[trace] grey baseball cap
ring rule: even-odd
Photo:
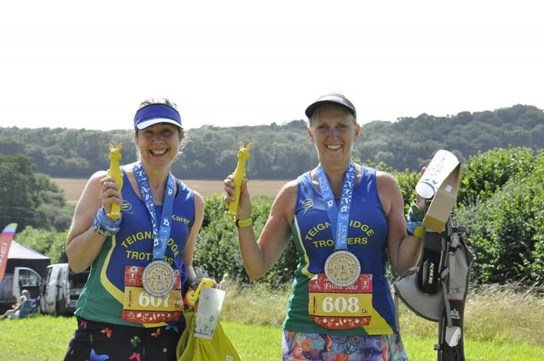
[[[356,117],[356,110],[352,102],[343,95],[336,93],[331,93],[333,94],[328,94],[320,96],[320,97],[306,108],[305,113],[309,120],[313,114],[318,107],[327,103],[336,104],[343,106],[345,108]]]

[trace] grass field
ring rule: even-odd
[[[544,361],[544,297],[542,292],[520,291],[514,287],[487,286],[470,292],[467,300],[465,312],[465,353],[467,361],[486,361],[490,360],[513,361]],[[257,287],[234,288],[228,288],[222,313],[223,327],[240,354],[245,361],[272,361],[281,359],[281,323],[285,314],[287,290],[263,290]],[[61,360],[76,323],[72,318],[40,316],[31,319],[0,321],[0,361],[38,361]],[[411,361],[436,361],[436,351],[432,348],[437,341],[438,324],[418,317],[401,304],[400,311],[400,324],[404,343]],[[53,179],[65,192],[65,199],[72,204],[76,202],[87,180]],[[267,181],[251,180],[249,186],[253,195],[273,196],[286,181]],[[206,197],[213,194],[222,194],[222,181],[189,180],[185,182]]]
[[[544,361],[544,299],[540,296],[530,293],[517,293],[505,288],[487,288],[469,292],[465,317],[465,356],[467,361],[488,361],[492,360],[509,361]],[[221,325],[244,361],[270,361],[281,360],[281,323],[285,314],[287,289],[271,290],[256,286],[240,289],[237,285],[227,287],[227,294],[221,315]],[[19,361],[47,361],[62,360],[68,344],[76,325],[74,317],[56,317],[40,315],[26,319],[0,321],[0,360]],[[400,311],[400,321],[405,348],[411,361],[429,361],[436,360],[436,351],[432,348],[437,341],[438,324],[430,322],[418,317],[401,304]]]
[[[79,198],[85,186],[87,179],[52,178],[52,180],[64,191],[65,199],[68,203],[75,204]],[[288,181],[282,180],[274,180],[270,181],[266,180],[250,180],[248,184],[249,190],[253,196],[260,195],[271,197],[274,197],[283,184],[284,184]],[[187,185],[205,197],[214,194],[224,194],[222,180],[183,180]]]
[[[0,321],[0,360],[19,361],[57,361],[63,359],[70,339],[76,326],[75,317],[57,317],[40,315],[29,319]],[[281,361],[281,338],[282,332],[279,327],[252,325],[229,321],[221,321],[223,329],[244,361]],[[465,343],[465,355],[467,361],[488,361],[492,360],[509,361],[543,361],[544,348],[535,346],[525,343],[517,344],[499,341],[480,342],[467,339]],[[420,337],[413,335],[405,335],[404,342],[410,361],[431,361],[436,360],[436,351],[432,350],[436,339],[428,337]]]

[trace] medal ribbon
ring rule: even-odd
[[[145,204],[150,215],[153,231],[154,242],[153,245],[153,260],[161,260],[165,258],[166,248],[171,231],[171,220],[173,208],[173,203],[175,191],[175,179],[171,172],[168,176],[161,219],[160,227],[159,227],[156,214],[148,178],[140,162],[134,167],[134,171],[137,182]]]
[[[347,250],[347,238],[349,219],[350,208],[353,192],[355,176],[355,166],[353,161],[351,161],[344,175],[343,185],[342,190],[339,207],[337,207],[332,190],[321,164],[318,165],[317,170],[317,176],[321,190],[322,198],[325,202],[326,208],[331,226],[335,244],[334,250]]]

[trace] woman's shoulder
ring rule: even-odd
[[[197,191],[189,186],[181,179],[177,177],[175,177],[176,186],[177,190],[176,193],[185,195],[186,196],[182,198],[193,198],[195,202],[200,203],[204,203],[204,197]]]
[[[91,175],[87,181],[85,188],[89,188],[102,186],[101,185],[101,179],[103,179],[106,175],[107,177],[108,171],[106,170],[100,170],[96,171]]]
[[[89,179],[90,180],[100,179],[107,175],[108,173],[108,171],[106,170],[98,170],[93,173]]]
[[[282,215],[283,219],[288,220],[292,219],[294,211],[297,195],[298,184],[297,180],[291,180],[286,183],[281,187],[276,196],[272,204],[271,214]]]
[[[396,179],[393,175],[389,173],[384,171],[376,170],[376,182],[378,190],[381,194],[383,190],[387,195],[391,191],[399,189],[399,187],[398,183]]]
[[[297,193],[296,192],[298,185],[299,182],[298,179],[294,179],[287,182],[282,186],[278,192],[278,195],[285,193],[289,194],[293,192]]]
[[[279,189],[279,190],[275,198],[274,203],[277,203],[290,204],[293,199],[296,199],[298,184],[297,180],[291,180],[287,182]]]
[[[379,170],[375,170],[376,176],[377,178],[391,180],[396,182],[396,181],[392,174],[389,173],[384,171]]]

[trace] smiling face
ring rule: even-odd
[[[311,140],[314,144],[318,154],[320,162],[324,165],[329,164],[336,164],[343,167],[349,163],[354,143],[359,136],[360,130],[360,125],[356,123],[354,117],[342,107],[334,105],[325,105],[317,110],[312,117],[308,131]]]
[[[180,150],[183,133],[180,128],[174,125],[166,123],[159,123],[138,131],[135,135],[135,140],[138,147],[140,159],[143,164],[156,167],[170,166],[177,157]]]

